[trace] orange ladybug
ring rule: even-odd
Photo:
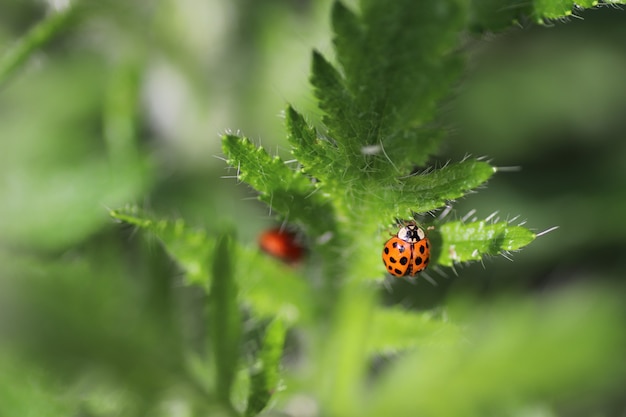
[[[391,238],[385,243],[382,254],[382,259],[388,272],[396,277],[413,276],[427,268],[430,258],[430,243],[423,229],[418,226],[414,221],[410,221],[400,228],[397,234]]]
[[[265,252],[274,257],[279,259],[288,264],[294,265],[301,261],[305,253],[305,248],[300,242],[296,233],[292,231],[282,229],[277,227],[266,230],[260,235],[258,240],[260,248]]]

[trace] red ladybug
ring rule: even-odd
[[[259,245],[262,250],[272,256],[279,259],[288,264],[294,265],[301,261],[305,253],[305,249],[300,242],[296,233],[292,231],[283,229],[276,227],[265,231],[258,237]]]

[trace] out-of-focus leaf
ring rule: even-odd
[[[319,375],[319,389],[322,400],[332,415],[348,415],[354,412],[354,407],[358,402],[359,388],[366,375],[368,365],[367,360],[367,343],[376,297],[372,287],[358,283],[350,283],[345,287],[337,301],[337,306],[333,313],[332,327],[319,342],[323,355],[318,371]]]
[[[212,273],[211,290],[209,300],[209,333],[211,337],[210,342],[214,355],[216,374],[216,386],[219,399],[226,404],[230,404],[231,389],[240,355],[241,328],[242,324],[238,301],[238,289],[235,280],[236,269],[231,235],[225,234],[218,239],[212,259]]]
[[[160,389],[183,379],[184,371],[181,336],[168,320],[170,317],[153,307],[149,292],[136,290],[118,263],[120,253],[101,251],[96,258],[84,257],[51,261],[1,252],[0,292],[0,339],[5,347],[17,352],[29,361],[55,374],[59,382],[70,383],[84,377],[100,374],[102,380],[115,381],[121,390],[131,390],[147,400],[154,397]]]
[[[206,288],[209,287],[210,278],[209,267],[213,261],[215,242],[215,237],[207,234],[203,229],[193,229],[187,226],[182,219],[171,221],[163,219],[158,219],[144,212],[134,205],[126,208],[111,211],[110,215],[115,219],[136,226],[153,234],[161,241],[167,251],[185,271],[188,282],[192,284],[198,284]]]
[[[293,267],[288,266],[262,253],[255,247],[234,245],[232,249],[236,252],[237,272],[236,280],[239,286],[239,295],[242,300],[250,305],[257,314],[263,317],[273,317],[277,315],[285,314],[292,320],[309,320],[313,313],[313,301],[310,296],[310,289],[308,285]],[[135,207],[129,207],[111,211],[111,216],[116,219],[143,229],[155,235],[163,244],[167,252],[185,271],[188,283],[200,285],[209,290],[211,275],[208,267],[214,260],[215,236],[208,234],[204,229],[192,229],[181,219],[171,221],[157,218]]]
[[[74,14],[74,7],[67,7],[60,11],[51,13],[21,38],[0,57],[0,87],[2,87],[13,73],[39,48],[46,43],[52,40],[57,33],[67,28]]]
[[[64,417],[75,414],[77,409],[77,404],[71,399],[64,396],[62,387],[55,383],[53,378],[34,365],[4,351],[0,351],[0,415],[13,416],[33,416]]]
[[[458,343],[462,336],[461,329],[456,325],[440,317],[436,317],[433,313],[427,312],[418,313],[399,308],[381,308],[374,311],[370,327],[367,348],[370,353],[392,353],[424,346],[450,346]]]
[[[248,402],[245,415],[251,417],[256,415],[263,410],[278,387],[280,361],[282,356],[286,333],[286,326],[284,322],[281,318],[275,318],[266,328],[262,346],[256,361],[251,369],[250,382],[250,389],[248,397]]]
[[[621,359],[626,348],[626,336],[623,330],[623,302],[613,294],[586,287],[537,300],[516,300],[509,298],[488,308],[484,307],[476,314],[463,318],[466,342],[447,349],[423,348],[414,354],[399,358],[396,364],[368,394],[363,405],[363,416],[380,416],[390,412],[395,416],[458,416],[505,415],[525,404],[540,402],[549,404],[566,403],[571,409],[584,404],[607,390],[619,392],[626,378],[626,367]]]
[[[29,72],[6,88],[0,98],[0,135],[3,139],[4,151],[0,157],[0,241],[11,246],[25,246],[51,250],[64,249],[78,242],[107,225],[106,207],[120,205],[133,200],[148,188],[150,171],[146,158],[133,154],[119,163],[109,158],[99,130],[102,75],[101,62],[95,56],[74,57],[68,56],[63,62],[47,62],[44,71]]]

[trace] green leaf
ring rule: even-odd
[[[337,188],[337,178],[330,167],[335,163],[335,159],[332,154],[337,152],[337,146],[324,139],[318,137],[315,129],[309,126],[302,115],[299,114],[296,110],[289,106],[286,115],[286,122],[288,134],[287,138],[293,147],[292,152],[299,162],[303,164],[302,172],[314,173],[317,179],[322,181],[324,185],[329,191]]]
[[[311,296],[312,288],[303,276],[302,271],[274,259],[254,248],[240,247],[239,252],[238,279],[240,283],[240,294],[243,300],[248,303],[256,315],[260,317],[272,317],[279,316],[287,318],[292,322],[309,321],[313,318],[316,300]]]
[[[239,295],[244,302],[250,305],[254,312],[261,317],[273,317],[279,315],[285,315],[294,321],[311,319],[313,311],[313,301],[310,296],[310,287],[299,275],[297,270],[267,256],[254,247],[248,247],[232,243],[233,249],[236,253],[238,271],[236,276],[239,286]],[[192,229],[181,219],[171,221],[156,218],[131,205],[125,209],[114,210],[109,213],[113,218],[138,227],[151,233],[161,241],[169,255],[182,267],[186,274],[187,284],[196,284],[209,289],[212,275],[209,266],[213,261],[216,238],[201,229]]]
[[[273,394],[278,387],[279,379],[279,371],[280,361],[282,356],[286,333],[286,328],[285,324],[281,318],[276,318],[266,328],[261,350],[258,355],[257,361],[253,366],[250,377],[251,383],[247,407],[245,413],[246,416],[255,416],[265,408]]]
[[[375,311],[370,326],[367,349],[370,354],[385,354],[427,346],[451,346],[461,341],[462,333],[459,327],[430,312],[419,313],[396,307],[394,308],[380,308]]]
[[[424,163],[436,146],[432,131],[424,127],[434,119],[437,102],[443,98],[461,70],[459,56],[450,54],[458,42],[457,37],[463,26],[464,12],[460,2],[448,2],[420,3],[419,8],[410,0],[390,2],[362,1],[360,16],[356,15],[339,2],[335,3],[332,16],[337,56],[342,73],[334,68],[318,53],[314,53],[311,80],[325,115],[323,119],[332,140],[336,141],[345,161],[351,162],[340,171],[349,178],[362,176],[362,172],[375,176],[386,175],[381,167],[388,166],[389,160],[399,169],[410,169],[411,165]],[[380,158],[364,158],[363,148],[367,150],[379,147]]]
[[[595,404],[595,394],[606,398],[607,389],[620,392],[625,376],[624,365],[615,363],[626,348],[626,339],[623,329],[623,302],[618,295],[586,287],[561,293],[543,294],[542,300],[532,299],[508,298],[480,309],[474,300],[464,312],[463,322],[465,342],[445,349],[435,346],[401,357],[372,388],[365,399],[363,416],[379,416],[390,413],[397,417],[423,415],[434,417],[453,416],[519,415],[521,406],[531,404],[566,405],[573,410],[582,405]]]
[[[542,23],[544,19],[554,19],[564,17],[571,15],[574,7],[587,8],[596,6],[600,1],[594,0],[578,0],[575,2],[572,0],[534,0],[534,14],[538,22]]]
[[[103,206],[116,207],[147,193],[151,183],[151,170],[145,155],[128,154],[128,158],[117,160],[106,154],[99,134],[104,80],[103,61],[97,55],[88,54],[69,55],[57,60],[47,60],[44,71],[27,71],[4,88],[0,97],[0,137],[8,139],[4,142],[4,151],[0,156],[0,176],[6,180],[0,188],[0,239],[5,245],[27,247],[39,250],[63,251],[76,245],[111,224]],[[32,103],[38,103],[35,110]]]
[[[507,222],[491,223],[487,221],[479,221],[468,223],[460,221],[456,221],[443,224],[436,229],[441,237],[441,245],[433,243],[433,246],[439,247],[433,260],[434,263],[451,267],[454,263],[479,260],[486,255],[506,254],[511,251],[517,250],[527,245],[535,239],[536,235],[524,227],[511,225]]]
[[[105,104],[103,114],[103,136],[108,149],[109,158],[114,166],[119,166],[139,160],[139,152],[137,142],[138,105],[140,88],[139,73],[141,69],[133,59],[127,59],[112,70],[105,93]]]
[[[359,154],[360,145],[356,139],[360,137],[357,115],[355,111],[354,98],[344,85],[340,73],[318,52],[314,52],[312,56],[312,68],[311,81],[319,101],[319,108],[325,113],[321,120],[329,131],[331,139],[335,141],[343,156],[349,158]]]
[[[626,4],[624,0],[582,0],[578,1],[568,0],[534,0],[529,2],[521,0],[472,0],[470,8],[470,25],[473,29],[481,31],[495,31],[504,29],[530,16],[538,23],[548,23],[547,20],[560,19],[570,16],[575,12],[601,5],[607,5]]]
[[[271,157],[262,147],[258,147],[247,139],[226,134],[223,138],[223,149],[228,158],[228,163],[232,166],[237,168],[237,178],[246,182],[260,192],[260,199],[270,205],[271,209],[280,213],[291,221],[300,222],[308,228],[308,232],[314,237],[335,230],[333,210],[327,197],[317,192],[318,188],[311,178],[304,175],[302,171],[292,169],[288,166],[278,157]]]
[[[471,0],[469,11],[469,25],[472,30],[480,32],[491,31],[500,31],[510,27],[516,22],[523,20],[525,16],[531,15],[532,11],[532,3],[525,0]]]
[[[376,294],[373,287],[349,281],[341,290],[341,294],[335,308],[330,331],[322,337],[321,346],[323,353],[322,362],[318,370],[319,374],[318,378],[320,394],[323,402],[328,406],[328,415],[359,415],[353,413],[355,404],[358,400],[358,390],[367,372],[367,342],[376,301]]]
[[[198,284],[207,288],[209,284],[209,266],[212,262],[216,240],[214,236],[209,236],[203,229],[191,230],[182,219],[171,221],[156,218],[144,212],[134,205],[125,208],[111,211],[110,214],[112,218],[138,227],[147,230],[160,240],[169,254],[186,272],[187,283]]]
[[[264,149],[253,144],[249,139],[232,135],[224,135],[223,140],[223,149],[228,158],[228,163],[232,166],[237,167],[237,176],[239,180],[245,181],[251,185],[263,195],[268,195],[278,188],[287,192],[300,193],[311,193],[314,189],[313,182],[299,171],[293,170],[282,161],[278,156],[272,157]],[[283,202],[275,202],[280,206]]]
[[[130,263],[120,262],[127,254],[128,246],[113,244],[105,238],[92,245],[87,243],[77,251],[75,258],[43,257],[0,251],[0,302],[4,312],[0,317],[0,339],[3,340],[0,357],[6,352],[13,351],[37,369],[44,370],[67,396],[73,382],[105,380],[121,392],[133,392],[133,402],[154,403],[164,388],[186,383],[185,352],[179,327],[175,325],[170,309],[153,289],[156,281],[164,277],[153,274],[147,276]],[[0,414],[6,405],[0,388]],[[9,377],[1,372],[0,385]],[[134,260],[145,258],[134,251]],[[166,276],[173,271],[163,271]]]
[[[479,186],[489,179],[497,171],[491,165],[482,161],[468,159],[464,161],[447,165],[443,168],[421,174],[416,174],[404,179],[399,179],[382,189],[378,198],[388,203],[384,212],[385,218],[409,218],[413,212],[422,213],[445,206],[450,201],[462,197],[469,191]]]
[[[226,404],[230,404],[230,394],[240,354],[241,329],[242,325],[238,302],[238,289],[235,280],[235,261],[234,263],[231,238],[228,234],[224,234],[218,239],[212,261],[212,282],[209,300],[209,334],[211,335],[210,344],[213,350],[216,370],[216,379],[217,392],[219,399]]]
[[[74,415],[78,412],[78,405],[67,394],[67,387],[61,387],[57,376],[48,375],[49,370],[44,370],[32,363],[3,351],[0,355],[0,414],[5,415],[11,415],[32,416],[36,415],[52,417]]]

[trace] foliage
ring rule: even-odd
[[[258,415],[275,413],[350,416],[406,415],[567,414],[570,410],[609,414],[612,403],[624,406],[619,396],[626,374],[620,355],[626,345],[618,286],[585,283],[539,292],[518,290],[515,273],[530,287],[534,277],[517,263],[498,270],[487,263],[480,282],[458,268],[499,256],[508,258],[541,236],[516,218],[477,217],[474,210],[458,219],[454,208],[460,203],[474,204],[469,195],[502,177],[501,169],[484,158],[466,156],[463,148],[445,162],[434,157],[445,152],[444,139],[449,136],[446,107],[465,70],[467,33],[502,30],[530,19],[543,24],[575,14],[597,3],[542,0],[519,2],[450,0],[439,2],[361,0],[357,6],[334,1],[331,13],[334,53],[312,52],[310,82],[322,117],[294,103],[285,110],[286,138],[295,159],[288,161],[240,134],[224,134],[221,143],[231,177],[250,186],[277,222],[296,230],[309,251],[299,265],[287,265],[259,251],[254,236],[260,213],[241,208],[254,205],[210,182],[216,171],[189,174],[200,184],[196,195],[176,184],[167,187],[171,166],[151,132],[161,121],[143,114],[142,101],[153,70],[154,56],[171,58],[198,87],[205,76],[190,68],[197,64],[170,34],[176,3],[163,2],[161,11],[111,1],[96,3],[87,1],[50,13],[14,42],[0,60],[1,112],[0,132],[11,139],[4,154],[0,254],[0,415]],[[381,246],[400,222],[415,218],[427,230],[432,250],[431,267],[414,280],[389,280],[380,261]],[[71,32],[86,33],[100,27],[112,28],[109,55],[85,51],[33,70],[30,65],[40,50],[54,55],[77,47]],[[481,191],[495,200],[485,210],[511,206],[505,189]],[[103,208],[145,198],[151,211],[134,204],[107,211],[117,224],[111,229]],[[228,47],[218,66],[233,77],[238,66]],[[148,22],[153,34],[147,39],[137,22]],[[202,228],[190,213],[205,212]],[[504,295],[492,283],[511,283]],[[31,124],[35,106],[42,114]],[[154,215],[169,209],[177,216]],[[159,207],[167,193],[169,208]],[[462,285],[480,287],[474,294]]]
[[[228,249],[220,248],[227,252],[216,253],[216,237],[200,229],[195,230],[187,226],[182,219],[171,221],[155,219],[135,207],[128,207],[124,209],[110,211],[111,217],[150,232],[162,242],[167,252],[185,270],[185,277],[187,285],[198,285],[209,291],[214,285],[210,278],[218,275],[215,270],[223,260],[233,258],[232,262],[236,264],[237,273],[232,275],[238,278],[238,299],[252,309],[260,317],[271,317],[279,315],[287,315],[292,320],[309,320],[312,309],[308,286],[293,270],[262,255],[256,247],[245,246],[232,242]]]
[[[364,4],[359,17],[340,3],[335,3],[332,16],[337,53],[340,69],[336,69],[317,52],[313,53],[311,80],[324,115],[324,126],[318,134],[292,106],[287,109],[286,120],[294,155],[302,165],[293,170],[277,157],[272,157],[246,139],[230,135],[224,136],[223,147],[229,164],[237,169],[237,178],[248,183],[261,192],[261,199],[291,222],[299,223],[315,243],[325,236],[331,236],[324,244],[327,255],[324,264],[329,266],[326,275],[329,280],[372,278],[372,271],[382,271],[379,260],[372,256],[376,246],[364,244],[364,240],[382,244],[380,233],[396,218],[402,219],[443,207],[486,181],[496,170],[484,162],[470,158],[429,172],[412,172],[415,166],[423,165],[438,144],[441,134],[433,123],[436,104],[444,95],[459,71],[462,58],[453,52],[457,35],[463,24],[464,8],[456,3],[418,8],[400,2],[393,7],[372,2]],[[496,237],[484,235],[480,253],[495,255],[504,249]],[[460,242],[461,229],[442,228],[437,234],[455,230],[457,235],[443,236],[443,242]],[[350,253],[351,264],[333,262],[340,250]],[[477,258],[468,256],[453,258],[458,262]],[[512,242],[511,248],[519,248],[523,243]],[[457,253],[473,252],[478,249],[473,247]]]
[[[621,0],[585,0],[579,1],[567,0],[563,1],[559,0],[506,1],[500,0],[472,0],[470,10],[470,27],[479,31],[494,31],[506,29],[513,24],[523,23],[530,19],[540,24],[549,24],[554,20],[562,20],[580,14],[584,9],[605,6],[617,7],[625,2]]]

